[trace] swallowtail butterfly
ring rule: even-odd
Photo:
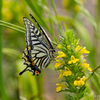
[[[35,24],[32,23],[28,18],[24,17],[23,18],[26,30],[26,47],[24,51],[23,50],[23,55],[22,59],[26,60],[24,62],[24,63],[26,66],[26,68],[18,74],[21,75],[26,71],[32,72],[34,76],[35,74],[39,75],[41,73],[41,69],[43,69],[47,67],[50,62],[53,58],[54,57],[53,55],[55,51],[55,49],[54,49],[50,39],[47,35],[46,33],[36,20],[30,13],[30,15],[31,17],[35,23]],[[38,28],[34,25],[36,24],[38,27]]]

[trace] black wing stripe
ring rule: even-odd
[[[26,65],[30,65],[30,62],[26,62],[25,60],[24,64]]]
[[[37,56],[35,57],[40,58],[46,56],[47,56],[47,54],[42,52],[39,53],[35,55]]]
[[[39,60],[37,59],[34,60],[35,65],[37,64],[35,63]]]
[[[47,56],[47,53],[41,52],[37,52],[39,53],[31,53],[31,57],[34,58],[35,57],[39,59],[39,58],[43,58],[43,57]]]
[[[40,60],[38,59],[37,59],[34,61],[37,66],[37,62]]]
[[[39,46],[34,46],[34,50],[33,51],[35,50],[46,53],[49,51],[41,45]],[[40,48],[40,46],[41,46],[41,47]]]
[[[38,62],[37,63],[38,68],[41,62],[41,60],[40,58]]]
[[[31,38],[31,41],[30,38],[27,38],[27,39],[26,43],[28,41],[29,42],[34,41],[38,41],[37,38]]]
[[[39,42],[35,42],[37,43],[32,44],[37,46],[41,44],[40,42]]]
[[[36,54],[40,52],[39,50],[31,50],[31,54]]]
[[[31,56],[33,59],[36,55],[37,54],[31,54]]]
[[[38,66],[40,69],[40,65],[42,58],[39,58],[37,62],[37,57],[36,59],[34,56],[33,61],[37,67]]]
[[[35,57],[31,58],[33,59],[33,63],[36,59]]]
[[[50,61],[49,57],[45,57],[47,58],[43,59],[43,62],[41,66],[42,68],[43,69],[47,67],[51,60]]]

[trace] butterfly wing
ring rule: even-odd
[[[42,36],[40,32],[37,28],[30,20],[25,17],[23,18],[26,30],[26,40],[27,46],[37,45],[36,46],[43,44],[41,45],[43,45],[47,48],[49,49],[48,45],[45,40],[43,36]]]
[[[46,41],[48,44],[50,48],[54,50],[53,46],[50,39],[43,28],[41,27],[34,17],[30,14],[31,17],[37,25],[38,27],[41,31],[43,35],[47,41]]]
[[[49,51],[50,49],[50,48],[45,39],[45,38],[38,29],[30,20],[25,17],[23,18],[24,20],[24,22],[26,30],[26,41],[27,47],[26,47],[28,51],[28,54],[31,55],[31,56],[33,60],[36,65],[37,66],[41,69],[46,68],[44,67],[48,67],[47,66],[50,62],[52,58]]]

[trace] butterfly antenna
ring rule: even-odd
[[[27,66],[24,70],[19,73],[19,75],[21,75],[25,72],[28,67]]]

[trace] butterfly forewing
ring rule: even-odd
[[[48,45],[51,49],[54,49],[50,39],[43,28],[41,27],[34,17],[30,14],[31,17],[37,25],[38,27],[41,31],[44,37],[47,41],[46,41]]]
[[[37,45],[38,46],[45,46],[48,50],[49,48],[47,44],[47,43],[42,35],[38,29],[30,20],[25,17],[24,18],[24,22],[26,30],[26,40],[27,46]]]

